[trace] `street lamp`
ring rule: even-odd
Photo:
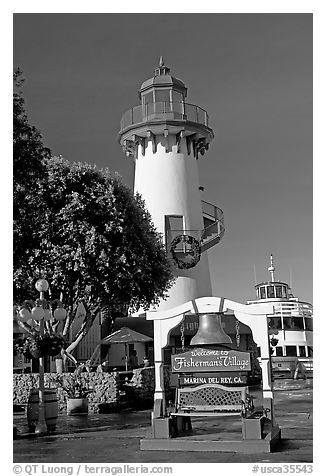
[[[44,387],[44,358],[42,355],[39,359],[39,405],[38,422],[35,429],[35,433],[41,434],[42,433],[46,433],[47,429],[45,420]],[[45,313],[44,304],[46,303],[45,298],[45,293],[49,287],[48,281],[44,279],[39,279],[35,285],[36,289],[40,292],[40,298],[39,305],[35,306],[32,310],[32,318],[40,321],[40,325],[39,334],[41,338],[44,334],[44,321]]]
[[[32,319],[35,321],[39,322],[39,336],[41,340],[44,335],[45,326],[45,322],[49,321],[53,319],[57,321],[64,320],[66,316],[66,312],[63,308],[61,302],[52,314],[49,304],[45,298],[45,293],[49,288],[49,284],[47,280],[42,278],[36,282],[35,287],[40,294],[40,298],[36,302],[36,304],[30,312],[26,307],[21,308],[18,314],[18,318],[21,322],[25,323]],[[43,434],[47,432],[47,428],[45,418],[45,399],[44,397],[45,393],[44,382],[44,357],[43,355],[39,357],[39,391],[38,420],[34,433]]]

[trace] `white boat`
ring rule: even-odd
[[[269,329],[271,344],[272,360],[273,370],[275,375],[287,375],[290,371],[292,377],[298,360],[301,362],[309,373],[313,371],[313,308],[312,304],[300,300],[292,294],[291,289],[287,283],[275,280],[274,275],[275,268],[273,261],[273,256],[271,254],[270,259],[270,266],[268,270],[271,274],[271,280],[259,283],[255,285],[256,295],[256,299],[247,301],[247,304],[273,303],[274,307],[274,313],[268,316]]]

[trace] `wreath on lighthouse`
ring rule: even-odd
[[[193,237],[189,235],[178,235],[171,243],[170,249],[174,263],[176,264],[179,269],[188,269],[194,267],[199,262],[201,254],[200,242]],[[179,244],[183,245],[182,256],[181,258],[180,254],[180,250],[176,251]]]

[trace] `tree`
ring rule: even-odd
[[[41,134],[35,127],[29,124],[25,110],[25,102],[20,89],[24,81],[21,70],[16,69],[14,73],[13,116],[13,226],[14,248],[14,267],[16,270],[20,267],[26,266],[29,252],[37,244],[35,230],[44,219],[44,215],[46,208],[44,205],[41,190],[41,182],[46,179],[47,170],[43,159],[50,158],[50,150],[43,145]]]
[[[47,172],[47,181],[43,181],[41,187],[42,203],[46,205],[46,212],[35,233],[37,235],[32,252],[29,252],[28,265],[15,274],[16,296],[30,295],[36,280],[42,276],[49,281],[53,299],[61,298],[68,312],[63,334],[67,336],[70,327],[78,312],[78,307],[81,303],[86,311],[84,321],[74,340],[65,351],[70,354],[86,334],[100,310],[111,320],[114,311],[128,308],[135,311],[141,308],[147,309],[164,298],[173,280],[169,262],[160,236],[156,231],[144,204],[139,195],[134,196],[130,190],[122,184],[118,176],[112,176],[107,169],[99,170],[94,166],[83,163],[71,163],[60,157],[46,160]]]
[[[62,332],[66,336],[82,305],[85,311],[83,323],[74,340],[65,351],[70,354],[89,330],[99,310],[112,321],[115,312],[125,312],[128,308],[135,311],[141,307],[147,309],[164,297],[172,283],[173,277],[163,244],[139,195],[134,196],[117,176],[111,176],[108,170],[100,170],[89,164],[71,163],[61,158],[52,158],[50,150],[43,145],[41,133],[28,122],[24,101],[20,88],[23,82],[21,70],[17,69],[14,74],[14,158],[13,162],[14,180],[14,298],[17,303],[36,298],[35,281],[43,276],[49,281],[55,309],[57,299],[62,299],[68,313]],[[29,332],[33,330],[30,325],[21,323]]]

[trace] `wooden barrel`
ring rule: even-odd
[[[56,425],[58,413],[58,403],[57,398],[56,389],[46,388],[44,391],[44,410],[46,426],[48,431],[53,431],[56,429]],[[28,401],[27,410],[27,419],[30,432],[35,432],[35,429],[38,422],[39,410],[39,390],[35,388],[31,390]]]

